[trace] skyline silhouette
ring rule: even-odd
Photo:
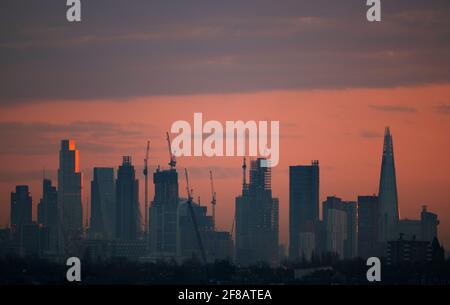
[[[81,233],[78,228],[76,228],[70,224],[75,223],[71,220],[67,222],[67,219],[71,218],[78,213],[70,213],[74,208],[73,204],[78,201],[81,208],[81,204],[80,200],[82,195],[82,188],[81,193],[77,193],[81,191],[75,191],[79,189],[82,184],[80,183],[82,175],[79,170],[79,161],[80,163],[79,154],[79,150],[76,149],[76,145],[74,140],[61,140],[60,162],[61,170],[59,171],[60,181],[68,181],[63,184],[64,188],[62,188],[63,196],[58,198],[58,204],[60,207],[64,206],[64,208],[58,213],[61,224],[66,224],[61,227],[61,225],[58,226],[60,232],[61,228],[63,228],[64,233],[62,236],[64,236],[62,243],[63,245],[67,239],[67,231],[72,238],[77,238],[82,235],[86,238],[91,238],[95,235],[91,235],[90,230],[93,229],[94,234],[96,230],[95,225],[93,222],[94,221],[98,222],[100,218],[103,222],[107,222],[104,217],[108,217],[108,213],[110,213],[106,211],[107,214],[101,214],[105,212],[97,213],[96,218],[92,218],[91,212],[95,211],[88,204],[89,200],[87,196],[86,197],[87,201],[85,205],[87,207],[84,211],[83,219],[86,219],[86,223],[84,223],[84,229],[85,233]],[[113,231],[113,236],[105,237],[109,235],[109,233],[103,237],[110,238],[115,236],[120,239],[130,240],[136,240],[140,239],[139,236],[141,236],[144,232],[141,222],[142,222],[142,216],[146,212],[141,209],[138,212],[135,208],[139,209],[138,204],[142,207],[142,203],[138,203],[139,183],[139,179],[134,180],[135,175],[135,171],[134,167],[131,163],[131,156],[124,156],[122,165],[119,167],[119,171],[115,175],[112,167],[110,172],[112,176],[111,178],[117,177],[116,188],[117,192],[115,201],[118,203],[123,202],[122,204],[117,205],[117,208],[111,206],[109,208],[115,210],[114,214],[117,215],[112,218],[112,222],[117,223],[114,227]],[[234,217],[237,217],[233,221],[233,226],[237,225],[231,229],[232,233],[234,231],[236,235],[235,239],[236,238],[243,240],[243,237],[239,236],[245,236],[251,240],[253,240],[259,233],[254,232],[255,237],[250,236],[254,233],[246,233],[242,235],[244,231],[247,232],[247,229],[242,232],[243,224],[250,224],[257,220],[254,218],[253,222],[251,219],[256,216],[251,216],[256,211],[250,212],[252,211],[245,212],[242,210],[244,205],[249,204],[251,205],[244,209],[249,209],[252,204],[251,198],[260,198],[255,202],[261,204],[261,199],[262,194],[257,193],[261,191],[266,192],[267,190],[270,194],[272,193],[271,186],[272,181],[271,177],[270,170],[266,174],[262,172],[260,174],[256,175],[262,168],[258,171],[258,166],[255,165],[259,164],[259,160],[251,160],[250,183],[251,184],[246,184],[246,172],[245,159],[244,162],[244,166],[242,167],[244,175],[242,194],[241,196],[248,196],[247,193],[252,195],[246,199],[242,199],[245,197],[239,197],[239,194],[236,194],[236,209],[238,209],[238,204],[242,208],[239,208],[242,211],[236,210],[235,213],[236,213]],[[385,217],[383,211],[388,210],[393,207],[395,211],[397,208],[397,195],[395,191],[395,197],[384,197],[386,199],[380,200],[380,204],[382,202],[385,204],[382,206],[380,205],[380,211],[375,210],[377,215],[376,216],[379,220],[376,221],[376,226],[379,228],[377,233],[374,234],[381,237],[380,242],[386,243],[388,241],[396,240],[398,235],[403,236],[401,235],[409,236],[407,237],[415,239],[417,235],[418,240],[426,240],[430,239],[430,243],[432,238],[437,237],[436,233],[436,229],[427,228],[423,227],[424,223],[424,215],[431,215],[432,218],[429,219],[428,223],[432,225],[436,222],[437,225],[439,223],[432,219],[434,214],[429,214],[426,210],[426,208],[423,209],[421,218],[423,223],[417,223],[417,225],[423,226],[417,229],[413,229],[412,225],[412,221],[409,219],[402,219],[399,223],[398,214],[396,220],[392,220],[395,222],[389,224],[389,228],[390,236],[386,237],[382,232],[386,232],[385,226],[387,225],[383,220]],[[343,258],[347,257],[348,258],[358,257],[357,256],[356,252],[358,248],[356,240],[357,240],[357,229],[353,230],[353,228],[345,229],[343,230],[350,230],[346,234],[346,238],[350,238],[348,234],[354,235],[352,239],[352,243],[354,243],[353,250],[351,250],[353,254],[349,256],[343,254],[343,249],[341,244],[341,250],[337,250],[335,242],[339,243],[343,240],[339,241],[341,237],[337,237],[337,241],[334,236],[331,241],[327,238],[325,242],[325,238],[322,242],[321,239],[326,237],[320,237],[322,233],[318,233],[322,231],[320,230],[339,230],[339,227],[331,227],[329,228],[327,223],[329,222],[327,216],[335,214],[330,214],[333,210],[331,209],[337,209],[336,211],[343,209],[343,211],[347,211],[345,206],[340,207],[340,203],[341,198],[336,198],[333,196],[327,195],[327,201],[323,201],[324,207],[323,205],[324,210],[321,212],[325,214],[320,219],[322,219],[320,222],[323,222],[325,227],[322,229],[318,228],[319,222],[319,215],[315,215],[318,217],[307,216],[310,218],[304,220],[295,226],[299,226],[300,232],[312,232],[313,236],[313,239],[316,238],[315,246],[313,242],[312,250],[307,250],[310,256],[316,252],[321,243],[326,243],[326,246],[320,246],[326,248],[331,247],[330,250],[335,251]],[[380,177],[380,192],[384,192],[391,191],[393,188],[396,192],[396,185],[395,172],[392,174],[391,170],[395,171],[394,165],[393,152],[393,142],[389,127],[386,127],[383,148],[383,154]],[[301,182],[303,178],[296,178],[296,176],[291,176],[290,179],[290,189],[296,189],[300,187],[301,193],[311,189],[311,191],[315,189],[319,193],[319,170],[318,172],[319,165],[318,161],[312,160],[312,168],[317,168],[317,173],[312,177],[315,182],[313,184]],[[162,194],[165,194],[165,187],[161,184],[164,179],[163,176],[164,173],[172,173],[177,169],[171,165],[171,169],[166,171],[160,171],[160,167],[159,164],[154,173],[154,181],[157,191],[159,188],[159,195],[155,196],[155,200],[160,200],[162,204],[166,199],[161,199]],[[274,220],[271,220],[276,222],[269,226],[276,226],[276,231],[273,232],[276,236],[276,245],[279,245],[278,241],[279,233],[278,229],[280,224],[278,216],[279,215],[278,198],[271,199],[271,194],[268,199],[271,203],[273,199],[276,205],[275,212],[270,213],[275,213],[276,217],[275,219],[273,215],[268,218]],[[152,202],[152,208],[150,211],[150,236],[154,236],[156,228],[156,224],[155,226],[154,223],[159,223],[160,220],[155,215],[156,209],[152,213],[153,207],[153,199]],[[295,224],[298,221],[302,221],[300,217],[304,217],[303,212],[301,216],[294,213],[297,213],[291,201],[290,212],[291,223],[293,220]],[[355,217],[354,220],[351,220],[353,224],[351,226],[357,227],[357,223],[361,222],[356,218],[357,213],[356,212],[356,201],[354,202],[355,206],[348,211],[352,216],[347,216],[350,217]],[[307,169],[309,173],[309,166],[291,166],[291,170],[294,169],[297,171],[297,175],[301,173]],[[242,258],[238,259],[239,257],[243,257],[241,253],[240,255],[239,252],[244,250],[238,250],[239,247],[242,248],[242,245],[248,245],[248,241],[244,243],[241,241],[237,243],[241,245],[236,249],[236,259],[241,260],[242,262]],[[320,204],[319,203],[317,195],[314,195],[316,199],[310,202],[308,200],[308,206],[316,206],[315,209],[319,209]],[[177,206],[178,202],[183,196],[178,194],[176,191],[173,195],[174,196],[172,201],[175,200],[175,206]],[[206,217],[206,213],[211,214],[212,207],[207,204],[205,209],[203,213]],[[271,255],[274,257],[272,262],[277,262],[278,260],[278,253],[278,249],[276,246],[275,249],[276,256]],[[292,251],[296,251],[289,248],[290,258],[300,257],[300,254],[298,252],[292,257]],[[295,229],[293,233],[292,229],[290,234],[294,234],[294,242],[298,238],[299,234]],[[171,246],[175,252],[174,251],[171,255],[177,256],[178,250],[174,250],[176,249],[175,244]],[[17,189],[19,190],[26,187],[26,193],[28,193],[28,186],[18,186]],[[124,228],[126,228],[126,233],[128,237],[122,236],[125,231],[120,231]],[[50,181],[44,179],[44,190],[45,188],[46,183],[50,184]],[[120,212],[118,211],[123,209],[127,209],[129,211],[126,213]],[[66,195],[70,195],[70,200],[68,201],[64,199]],[[290,197],[294,202],[300,197]],[[156,242],[156,236],[150,239],[152,242]],[[164,253],[168,250],[164,250],[166,246],[162,246],[162,253]],[[178,184],[182,181],[178,181],[176,185],[174,185],[178,190],[179,188]],[[131,224],[131,227],[127,227],[128,225],[124,227],[123,223]],[[251,262],[251,259],[245,255],[246,259],[244,260]],[[125,181],[131,177],[131,184]],[[253,187],[249,189],[254,191],[248,193],[249,185]],[[257,208],[259,204],[255,205],[253,204],[253,208],[250,210]],[[428,231],[427,235],[423,235],[424,229]],[[43,217],[41,214],[38,214],[38,220]],[[81,226],[81,221],[82,217],[79,214],[79,221]],[[131,200],[134,202],[129,202],[130,198],[132,198],[128,196],[131,196],[135,199]],[[134,185],[133,188],[134,190],[129,189],[130,185]],[[350,207],[351,202],[347,203],[346,202],[346,206]],[[200,198],[199,196],[197,204],[200,205]],[[305,247],[304,244],[300,246],[302,252],[303,251],[302,247]],[[124,168],[129,168],[129,170],[126,170],[124,175]],[[172,226],[176,227],[175,222],[174,224],[172,220]],[[338,201],[335,205],[333,202],[337,199]],[[107,193],[100,195],[106,197]],[[424,236],[430,236],[425,239],[420,239],[426,237]],[[70,205],[68,211],[67,208],[68,204]],[[266,219],[265,215],[261,220]],[[173,242],[178,243],[174,238]],[[309,177],[310,174],[306,174],[308,175],[304,178]],[[374,203],[378,204],[378,199]],[[306,238],[303,234],[301,238]],[[282,252],[286,252],[286,247]],[[100,168],[96,167],[97,172]],[[391,176],[387,177],[388,172]],[[31,202],[31,196],[28,202]],[[103,203],[97,202],[97,205]],[[308,224],[310,228],[305,230],[308,226]],[[134,226],[134,229],[128,230]],[[61,235],[60,234],[58,238],[61,239]],[[344,249],[347,249],[345,245],[344,244]],[[105,188],[107,192],[111,192]],[[358,195],[358,203],[360,197]],[[170,216],[170,220],[174,217]],[[252,232],[249,228],[248,232]],[[266,229],[270,231],[274,229]],[[96,182],[93,179],[92,183]],[[78,231],[78,233],[73,234],[73,233]],[[13,220],[18,218],[15,216],[17,218],[12,218]],[[159,236],[158,240],[162,238]],[[318,237],[321,241],[317,240]],[[172,179],[168,179],[173,182]],[[389,178],[391,180],[385,180]],[[172,190],[172,187],[168,188]],[[124,193],[122,193],[126,190],[128,190]],[[309,198],[308,196],[303,198]],[[39,205],[37,209],[40,209]],[[337,214],[336,215],[337,216],[342,217]],[[88,228],[91,228],[88,232]],[[164,236],[167,233],[163,233]],[[58,185],[62,184],[60,182]],[[262,183],[259,187],[258,185]],[[14,196],[10,198],[15,198]],[[45,198],[40,201],[45,200]],[[179,197],[180,199],[175,199]],[[336,219],[332,221],[337,221]],[[107,232],[106,230],[102,232]],[[325,234],[330,234],[329,232]],[[172,161],[169,163],[172,164]],[[41,213],[41,210],[38,211]],[[269,259],[270,262],[272,259]],[[120,191],[123,189],[124,191]],[[249,216],[245,216],[248,214]],[[18,228],[20,228],[20,224],[19,226]],[[155,247],[154,245],[151,247]],[[244,217],[248,218],[241,218]],[[282,245],[283,243],[279,244]],[[272,205],[272,203],[269,204]],[[136,205],[136,207],[133,206]],[[20,208],[20,206],[17,207]],[[311,209],[311,207],[308,208]],[[178,212],[175,213],[178,214]],[[335,226],[335,224],[332,225]],[[266,235],[266,233],[263,234]],[[230,237],[233,238],[233,236]],[[291,238],[292,241],[292,235]],[[152,245],[152,243],[149,244]],[[95,173],[95,168],[94,171]],[[363,195],[365,194],[360,194]],[[365,219],[367,218],[362,218]],[[262,229],[257,229],[260,230]],[[175,239],[175,234],[174,237]]]
[[[90,214],[90,206],[88,210],[88,203],[92,201],[89,195],[89,191],[90,190],[85,187],[83,191],[83,196],[82,200],[84,209],[83,218],[83,225],[86,226],[87,221]],[[137,175],[140,180],[141,185],[143,182],[143,177],[140,177],[141,175],[140,167],[138,165],[137,172],[138,170]],[[90,183],[91,176],[89,173],[86,178],[84,180],[84,186],[88,185],[88,183]],[[143,186],[141,186],[140,199],[139,203],[140,203],[141,210],[143,210],[143,206],[142,193]],[[157,165],[150,162],[150,172],[154,171]],[[218,226],[227,231],[229,231],[230,225],[224,224],[226,225]],[[281,235],[281,243],[287,246],[286,239],[287,238],[283,238],[283,234],[279,234]],[[200,193],[207,193],[208,195],[208,192],[200,188],[196,187],[197,192]],[[37,210],[36,204],[37,206],[37,202],[35,198],[35,202],[33,204],[33,211]],[[321,191],[321,198],[325,197],[332,194],[324,194],[322,190]],[[223,216],[222,218],[220,214],[218,215],[219,223],[223,221]],[[286,227],[286,224],[283,224],[283,219],[281,219],[280,222],[280,226]],[[222,190],[220,185],[216,185],[220,194]],[[32,190],[33,197],[36,198],[36,193],[40,194],[39,193]],[[209,202],[208,197],[207,197],[205,198],[204,198],[203,202]],[[409,217],[415,219],[417,218],[418,212],[413,216],[415,217]],[[363,193],[359,193],[356,195],[369,195],[370,193],[365,194]],[[151,196],[153,196],[153,192],[152,188],[150,188],[150,192]],[[208,203],[208,212],[210,213],[211,207],[210,208]],[[202,175],[202,174],[197,171],[197,175],[203,176]],[[180,181],[181,186],[185,183],[181,180]],[[181,194],[183,194],[183,188],[180,189]],[[209,168],[205,168],[204,171],[209,171]],[[433,211],[435,211],[432,207],[432,205],[429,205]],[[233,211],[235,207],[227,207],[232,209]],[[222,203],[221,206],[225,205],[227,203]],[[214,165],[210,168],[214,170]],[[423,204],[421,204],[421,205],[416,208],[420,208]],[[354,200],[357,198],[351,198],[350,199]],[[49,172],[47,169],[47,174],[48,176]],[[84,174],[88,174],[84,170]],[[181,158],[182,161],[186,158]],[[400,205],[400,209],[402,207],[401,203]],[[35,212],[32,213],[36,216]],[[164,165],[164,162],[160,162],[158,163],[163,163]],[[87,209],[88,213],[85,213]],[[442,225],[439,227],[442,228]],[[81,155],[83,155],[82,153],[81,151]],[[445,227],[445,223],[444,221],[444,225]],[[445,245],[445,241],[444,239],[444,243]],[[348,198],[343,197],[346,199]],[[322,202],[323,200],[319,201]],[[183,168],[183,166],[180,167]],[[196,181],[193,182],[196,183]],[[220,179],[219,182],[221,181]],[[445,232],[444,235],[445,237]]]
[[[331,2],[326,0],[246,1],[229,1],[217,3],[196,0],[167,3],[163,1],[136,0],[131,4],[116,0],[96,2],[83,8],[83,22],[70,25],[64,16],[68,6],[62,1],[31,2],[24,0],[2,2],[0,16],[3,23],[0,47],[2,66],[0,73],[0,176],[0,225],[8,225],[10,192],[18,182],[29,185],[34,198],[41,198],[43,170],[56,183],[58,141],[65,138],[75,138],[81,153],[80,169],[83,174],[84,193],[82,201],[86,210],[93,166],[117,167],[123,154],[133,156],[138,177],[141,181],[146,139],[153,139],[149,163],[151,171],[165,159],[166,147],[163,134],[177,119],[190,121],[194,112],[202,112],[206,120],[281,121],[280,165],[273,170],[273,194],[280,199],[280,240],[286,245],[288,240],[288,167],[318,159],[321,163],[321,203],[330,194],[346,200],[356,200],[359,194],[378,194],[380,144],[383,126],[391,126],[395,131],[399,213],[402,218],[416,218],[424,204],[441,216],[441,238],[444,244],[450,244],[450,216],[448,194],[450,107],[450,59],[449,55],[450,2],[445,0],[397,0],[383,4],[383,21],[378,23],[366,22],[366,2],[357,0]],[[214,169],[217,188],[217,226],[228,231],[233,221],[233,195],[239,193],[240,158],[184,158],[180,168],[188,167],[196,193],[205,202],[209,202],[208,171]],[[141,186],[139,195],[141,206],[144,201]]]

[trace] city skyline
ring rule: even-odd
[[[83,227],[86,229],[91,226],[92,217],[91,212],[91,206],[87,206],[88,202],[92,202],[92,198],[87,197],[89,196],[84,196],[87,200],[84,204],[85,208],[83,212],[83,219],[87,221],[83,223]],[[75,171],[78,172],[79,161],[78,156],[79,158],[79,151],[75,149],[76,141],[72,140],[68,141],[64,139],[61,143],[63,150],[65,146],[66,146],[73,150],[74,150],[76,155],[75,164]],[[385,135],[383,153],[383,160],[386,153],[386,145],[392,147],[392,140],[390,132],[388,126],[385,131]],[[179,179],[180,187],[180,198],[185,197],[182,193],[184,188],[182,186],[184,182],[181,181],[184,179]],[[206,204],[208,211],[208,215],[212,214],[211,213],[211,206],[207,200],[202,200],[207,202]],[[114,180],[118,177],[117,171],[113,168],[111,168],[111,174],[115,173],[114,174]],[[123,162],[129,163],[131,162],[130,157],[123,157]],[[141,210],[140,212],[142,216],[144,213],[143,208],[143,202],[139,202]],[[156,174],[158,171],[156,167],[156,169],[151,165],[150,170],[151,173],[155,172]],[[37,199],[33,203],[33,210],[37,209]],[[318,167],[318,161],[313,160],[312,165]],[[287,247],[289,245],[282,240],[281,240],[279,245],[283,244]],[[382,169],[380,175],[380,179],[383,175],[385,169],[381,166]],[[321,211],[319,218],[323,221],[322,215],[323,211]],[[96,169],[99,170],[98,166],[91,169],[95,172]],[[329,199],[332,195],[328,194],[324,196]],[[150,187],[150,193],[153,197],[153,191]],[[66,165],[72,170],[73,165]],[[316,208],[321,210],[321,203]],[[301,168],[307,168],[310,166],[301,166]],[[417,219],[418,212],[413,219]],[[142,179],[141,182],[137,181],[135,183],[143,183]],[[281,227],[282,221],[281,219],[279,224]],[[298,166],[291,166],[291,168],[295,168]],[[33,220],[37,220],[36,217],[33,217]],[[44,184],[48,180],[44,179]],[[143,226],[138,226],[140,230]],[[291,215],[290,217],[295,217],[295,215]],[[369,195],[367,194],[358,194],[361,195]],[[167,167],[163,165],[163,169]],[[318,179],[318,171],[316,175]],[[235,195],[239,197],[239,193]],[[380,181],[380,188],[382,184]],[[325,202],[321,200],[320,203]],[[177,170],[181,170],[178,167]],[[138,173],[140,169],[137,169]],[[407,220],[408,222],[408,218],[404,218]],[[228,232],[229,230],[224,229]],[[292,181],[297,181],[296,179]],[[392,154],[392,151],[389,153]],[[393,162],[393,160],[389,162]],[[284,250],[288,250],[287,248]],[[278,207],[277,212],[278,214]],[[388,148],[391,149],[393,148]],[[395,183],[395,178],[394,181]],[[293,182],[296,183],[298,182]],[[242,183],[241,186],[242,188]],[[290,251],[285,251],[288,252]],[[277,200],[278,203],[278,199]]]
[[[35,202],[42,197],[42,172],[56,184],[58,163],[57,152],[60,139],[76,139],[80,154],[80,170],[83,174],[84,191],[82,200],[85,210],[89,197],[93,166],[117,168],[123,155],[132,155],[140,184],[140,203],[143,208],[142,170],[146,140],[151,139],[149,170],[167,163],[167,146],[164,136],[174,122],[180,120],[191,121],[194,113],[202,112],[205,120],[280,121],[280,164],[273,169],[273,195],[280,200],[280,241],[288,245],[289,165],[309,165],[313,159],[321,163],[320,203],[330,195],[355,202],[358,195],[378,194],[383,129],[390,125],[395,135],[397,189],[400,218],[416,218],[424,204],[441,216],[440,236],[444,245],[450,244],[449,179],[450,81],[450,4],[448,0],[400,0],[383,2],[381,22],[367,22],[367,1],[291,0],[259,0],[215,2],[200,0],[166,2],[162,1],[137,0],[132,3],[115,0],[99,0],[94,4],[83,3],[81,23],[68,23],[66,17],[67,6],[64,1],[31,2],[24,0],[14,0],[0,3],[0,49],[1,57],[0,84],[0,225],[8,225],[10,193],[17,184],[28,184]],[[241,158],[180,158],[179,169],[189,168],[195,196],[210,202],[208,170],[213,169],[217,193],[217,227],[229,231],[233,221],[235,196],[240,192]],[[184,196],[183,179],[180,179],[180,194]],[[36,203],[33,212],[36,218]]]

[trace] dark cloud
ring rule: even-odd
[[[20,181],[28,183],[31,181],[37,181],[41,180],[44,176],[55,181],[57,176],[57,170],[53,169],[44,169],[40,170],[19,171],[15,170],[11,171],[0,170],[0,183],[11,183],[11,181],[16,181],[16,183],[21,183]]]
[[[417,111],[415,108],[407,106],[399,105],[369,105],[369,107],[377,111],[388,112],[410,113],[413,113]]]
[[[364,130],[360,132],[360,137],[364,138],[365,139],[370,139],[379,138],[383,136],[378,132],[369,130],[368,130]]]
[[[123,99],[136,96],[244,92],[265,90],[364,87],[384,87],[436,83],[447,83],[450,79],[450,2],[446,0],[400,0],[383,2],[382,23],[370,23],[365,20],[366,4],[360,0],[338,1],[316,0],[301,0],[159,1],[137,0],[130,2],[111,0],[82,1],[82,22],[76,25],[65,21],[66,1],[45,1],[5,0],[0,3],[0,81],[0,105],[28,101],[79,99]]]
[[[142,125],[134,123],[130,124],[120,124],[108,122],[80,121],[63,124],[55,124],[39,122],[21,123],[23,122],[0,122],[0,154],[32,155],[41,154],[52,154],[58,151],[61,139],[70,138],[76,139],[78,147],[86,152],[103,154],[108,153],[112,153],[125,150],[129,151],[142,150],[142,139],[154,131],[152,126]]]
[[[189,173],[190,177],[201,179],[209,179],[209,170],[213,171],[214,178],[216,179],[239,178],[242,174],[242,170],[240,166],[234,167],[220,167],[216,166],[206,167],[200,167],[191,167],[187,168]],[[180,166],[179,170],[184,172],[184,168]]]
[[[442,114],[450,115],[450,104],[444,104],[442,105],[436,106],[435,109],[436,112]]]

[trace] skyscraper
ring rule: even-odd
[[[346,213],[343,208],[341,199],[336,197],[327,197],[327,200],[323,202],[323,219],[325,234],[325,251],[338,254],[342,259],[344,256],[344,243],[347,238],[347,224]]]
[[[246,265],[263,261],[273,265],[278,264],[278,251],[279,247],[278,243],[279,223],[279,203],[278,198],[272,198],[271,181],[271,169],[267,167],[262,167],[261,162],[265,159],[259,158],[251,161],[250,176],[250,182],[247,186],[244,179],[242,195],[236,198],[236,207],[235,211],[236,223],[236,260],[238,264]],[[244,178],[245,176],[245,166],[244,168]]]
[[[389,240],[396,239],[397,225],[399,220],[398,201],[396,178],[394,158],[393,141],[389,127],[386,127],[385,132],[381,169],[379,191],[379,233],[378,237],[380,242],[384,243]]]
[[[140,228],[139,190],[139,183],[135,176],[135,170],[132,164],[130,156],[124,156],[122,164],[119,168],[116,183],[116,225],[115,223],[116,238],[124,240],[134,240],[138,239]]]
[[[159,167],[153,175],[153,180],[155,189],[154,198],[151,204],[149,213],[150,217],[149,229],[150,237],[149,242],[152,255],[159,257],[176,257],[180,254],[178,229],[179,223],[179,216],[178,211],[179,199],[178,176],[176,169],[172,168],[168,170],[160,170]]]
[[[363,258],[366,258],[379,255],[378,248],[378,227],[379,223],[378,218],[378,211],[379,205],[378,196],[358,196],[358,255]]]
[[[358,217],[357,202],[351,201],[344,201],[343,203],[347,218],[347,238],[345,243],[344,254],[344,259],[352,259],[358,256]]]
[[[344,202],[338,197],[330,196],[332,197],[327,197],[327,200],[323,202],[323,220],[325,232],[325,251],[338,254],[340,258],[347,259],[353,258],[356,254],[356,236],[357,232],[356,223],[356,203],[352,202]]]
[[[38,223],[46,227],[51,227],[56,228],[57,222],[57,190],[55,186],[52,186],[52,182],[48,179],[44,179],[42,187],[42,197],[38,205]]]
[[[38,223],[42,228],[43,241],[40,245],[43,251],[57,251],[57,244],[58,215],[57,194],[57,190],[55,186],[52,186],[52,182],[48,179],[43,179],[43,194],[41,199],[38,205]]]
[[[291,259],[298,259],[305,255],[310,256],[311,249],[300,249],[302,244],[302,246],[315,244],[314,240],[317,238],[316,233],[316,227],[319,221],[319,162],[314,160],[310,166],[290,166],[289,171],[289,249],[289,255]],[[306,238],[311,242],[300,242]],[[313,250],[316,246],[312,246]]]
[[[11,192],[11,207],[10,222],[13,229],[20,235],[20,231],[23,226],[27,225],[32,223],[32,198],[29,192],[29,187],[26,185],[19,185],[15,187],[15,192]]]
[[[79,238],[82,234],[83,223],[82,222],[82,174],[79,168],[79,151],[76,149],[75,140],[62,140],[59,157],[58,182],[58,208],[60,209],[58,218],[62,219],[62,223],[60,225],[60,229],[62,230],[65,242],[73,238]]]
[[[114,238],[115,218],[116,207],[115,202],[115,197],[114,168],[99,168],[95,167],[93,172],[95,176],[91,182],[91,210],[90,229],[89,234],[91,237]]]

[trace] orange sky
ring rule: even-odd
[[[277,91],[241,94],[228,94],[164,97],[143,97],[112,101],[74,101],[42,102],[4,107],[0,109],[0,124],[21,124],[21,129],[11,128],[7,134],[1,134],[2,145],[9,148],[0,152],[0,223],[6,226],[9,216],[9,196],[15,184],[31,184],[34,210],[41,195],[39,175],[29,174],[46,168],[49,176],[54,177],[58,162],[59,139],[72,137],[79,142],[81,167],[85,175],[85,196],[89,195],[89,175],[93,166],[117,166],[121,161],[121,155],[133,155],[133,163],[142,166],[147,136],[151,141],[151,166],[161,164],[166,167],[168,159],[164,134],[175,120],[193,121],[193,112],[202,112],[205,120],[217,120],[223,122],[227,120],[280,120],[280,163],[273,171],[273,194],[280,198],[280,235],[283,243],[287,243],[288,225],[288,165],[309,164],[312,159],[320,160],[320,191],[322,200],[328,195],[335,195],[347,200],[356,200],[356,196],[377,193],[384,127],[389,125],[393,134],[401,217],[418,218],[421,205],[426,203],[431,211],[438,213],[441,221],[440,236],[446,246],[450,243],[450,203],[448,198],[450,163],[448,159],[450,152],[448,98],[450,94],[450,85],[432,85],[434,86],[382,89],[315,90],[303,91]],[[195,197],[200,195],[203,202],[210,202],[208,174],[210,167],[215,170],[218,203],[217,208],[219,229],[230,230],[234,211],[234,197],[240,192],[241,182],[240,166],[242,160],[236,157],[196,158],[178,158],[178,166],[190,168]],[[118,128],[118,133],[92,129],[72,131],[70,125],[83,123],[112,124]],[[52,147],[51,153],[47,150],[33,154],[33,147],[41,147],[43,141]],[[184,179],[180,179],[180,193],[184,195]],[[143,177],[139,171],[140,185],[143,194]],[[43,123],[59,128],[41,128]],[[102,150],[97,147],[106,144],[111,148]],[[32,136],[27,138],[27,128],[33,131]],[[150,184],[150,199],[154,189]],[[22,152],[25,145],[28,153]]]

